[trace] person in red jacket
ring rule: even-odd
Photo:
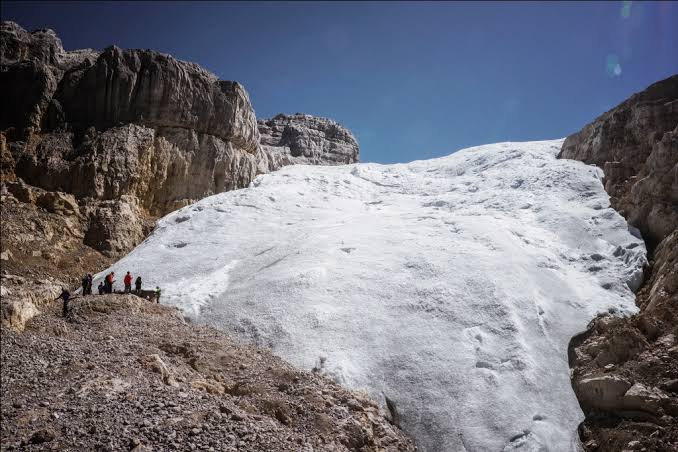
[[[112,272],[106,276],[105,279],[105,284],[104,282],[105,287],[104,292],[109,294],[113,293],[113,285],[115,281],[114,277],[116,273]]]
[[[128,271],[125,276],[124,279],[124,292],[126,293],[130,293],[131,291],[132,280],[132,276],[130,272]]]

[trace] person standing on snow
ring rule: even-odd
[[[105,286],[103,281],[100,281],[99,285],[98,286],[98,291],[99,295],[103,295],[105,292]]]
[[[124,293],[130,293],[131,291],[132,280],[132,276],[130,272],[128,271],[125,276],[124,279]]]
[[[159,301],[161,293],[161,289],[158,287],[160,286],[156,286],[155,293],[156,301],[159,305]]]
[[[137,294],[140,294],[142,285],[142,280],[140,276],[138,276],[135,281],[135,289]]]

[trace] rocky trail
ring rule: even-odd
[[[414,450],[412,443],[380,412],[376,404],[361,394],[347,391],[320,374],[297,370],[265,350],[238,344],[213,328],[188,324],[177,309],[151,303],[132,295],[83,296],[71,302],[73,321],[67,321],[60,317],[61,303],[54,303],[28,322],[22,334],[8,328],[2,328],[2,426],[1,430],[2,450],[136,450],[303,451],[320,450],[403,451]]]

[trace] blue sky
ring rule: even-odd
[[[2,2],[2,20],[15,20],[27,29],[52,28],[60,35],[67,50],[86,47],[101,49],[113,44],[126,48],[151,48],[202,65],[223,79],[237,80],[247,88],[259,119],[282,113],[302,112],[330,117],[349,127],[360,141],[362,161],[401,162],[446,155],[460,148],[493,142],[559,138],[576,131],[592,119],[653,82],[678,72],[678,2],[578,2],[564,3],[542,2],[366,2],[264,2],[260,3],[178,2]]]

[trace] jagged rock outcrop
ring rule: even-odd
[[[606,191],[611,195],[611,206],[623,214],[630,224],[640,229],[645,239],[655,246],[678,226],[678,74],[652,85],[601,116],[565,140],[559,157],[573,159],[595,164],[604,170]]]
[[[292,115],[280,114],[269,120],[259,120],[258,125],[262,150],[259,162],[259,167],[261,172],[273,171],[287,165],[296,164],[334,165],[355,163],[359,161],[359,146],[351,132],[334,121],[329,119],[316,117],[300,113]]]
[[[559,157],[576,159],[601,166],[605,175],[605,187],[610,195],[610,202],[630,223],[642,232],[651,254],[644,284],[637,293],[638,314],[627,318],[600,317],[594,320],[585,335],[573,341],[570,357],[573,387],[587,418],[579,430],[586,450],[609,451],[627,449],[669,451],[678,449],[678,132],[678,75],[674,75],[636,94],[565,140]]]

